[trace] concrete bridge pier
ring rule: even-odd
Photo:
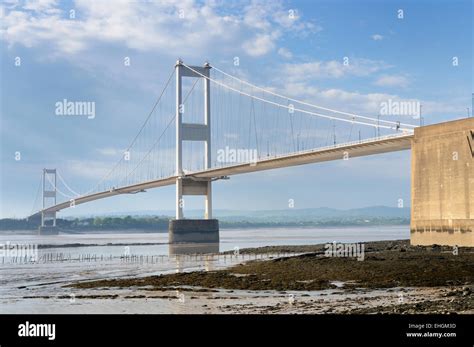
[[[176,181],[176,219],[169,221],[169,244],[184,243],[219,243],[219,225],[218,220],[212,218],[212,179],[207,179],[199,180],[188,178],[183,174],[182,160],[183,152],[183,141],[192,141],[203,142],[205,147],[204,151],[205,155],[204,161],[205,169],[211,168],[211,121],[210,98],[210,81],[202,76],[210,76],[210,66],[206,63],[203,67],[193,66],[189,68],[184,65],[182,61],[178,60],[175,66],[176,74],[176,172],[178,177]],[[183,118],[185,110],[182,104],[182,77],[201,78],[204,84],[204,123],[187,123],[183,122]],[[205,197],[205,219],[184,219],[183,211],[184,205],[183,195],[200,195]]]
[[[415,129],[412,145],[411,230],[411,245],[441,245],[474,247],[474,118],[468,118],[444,123],[426,126]]]
[[[59,228],[56,226],[40,226],[38,229],[38,235],[58,235],[59,233]]]
[[[199,181],[195,181],[191,179],[182,178],[178,178],[176,182],[176,219],[169,221],[169,244],[184,243],[219,243],[219,225],[218,220],[212,218],[212,199],[211,180]],[[205,219],[183,219],[183,213],[184,201],[182,197],[186,195],[201,195],[205,196]]]
[[[183,219],[179,220],[169,220],[169,244],[188,243],[201,243],[210,244],[214,243],[219,244],[219,224],[217,219]]]

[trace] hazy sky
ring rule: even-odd
[[[200,65],[209,61],[224,70],[236,72],[256,84],[273,88],[288,95],[342,110],[370,115],[377,114],[383,100],[420,100],[427,124],[465,117],[472,101],[472,5],[471,1],[213,1],[56,1],[52,0],[32,1],[3,0],[0,6],[1,48],[1,217],[22,216],[30,214],[43,167],[57,168],[75,191],[87,190],[118,160],[142,124],[179,56],[189,64]],[[410,152],[400,152],[345,161],[317,164],[238,176],[214,184],[214,207],[221,209],[283,209],[288,207],[288,200],[293,198],[296,208],[328,206],[346,208],[380,205],[396,206],[400,197],[408,206],[410,197]],[[169,210],[174,208],[174,186],[135,195],[118,197],[82,205],[60,213],[66,215],[135,210]],[[58,117],[55,113],[55,103],[64,100],[93,100],[96,104],[96,117]],[[186,208],[202,207],[202,198],[191,198]],[[350,68],[343,68],[344,56],[352,62]],[[239,57],[240,67],[234,67],[234,57]],[[124,64],[124,57],[130,57],[130,67]]]

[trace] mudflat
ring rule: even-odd
[[[195,290],[216,289],[260,291],[315,291],[329,289],[341,289],[348,293],[380,289],[433,288],[436,295],[428,300],[422,300],[412,304],[404,303],[396,306],[396,310],[387,309],[387,305],[364,307],[353,307],[350,313],[395,312],[471,312],[474,308],[474,297],[471,292],[474,278],[474,248],[460,248],[454,251],[452,247],[436,246],[425,247],[410,246],[408,240],[390,241],[369,242],[364,244],[364,260],[358,260],[354,257],[326,257],[324,245],[267,247],[241,250],[242,253],[262,253],[295,252],[294,256],[278,258],[262,261],[254,260],[222,270],[189,272],[139,278],[122,278],[74,283],[69,286],[77,288],[146,287],[156,291],[197,288]],[[436,300],[444,297],[447,300]]]

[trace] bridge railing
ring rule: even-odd
[[[303,150],[291,153],[280,155],[266,156],[263,160],[267,159],[271,159],[282,158],[293,155],[318,152],[326,150],[334,149],[351,146],[359,144],[363,144],[386,140],[407,137],[413,136],[413,132],[403,132],[405,133],[392,134],[361,140],[359,140],[330,145],[315,148],[307,150]]]

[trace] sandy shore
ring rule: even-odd
[[[269,260],[249,261],[223,270],[211,271],[201,271],[134,278],[121,278],[74,283],[68,286],[88,293],[90,299],[96,296],[100,299],[108,290],[123,291],[124,298],[141,301],[159,298],[172,300],[200,306],[192,311],[235,313],[444,313],[474,313],[473,281],[474,277],[474,249],[459,248],[456,256],[451,247],[412,247],[407,240],[369,242],[364,244],[364,257],[362,261],[352,257],[326,257],[324,245],[266,247],[240,250],[241,253],[299,253],[294,256]]]

